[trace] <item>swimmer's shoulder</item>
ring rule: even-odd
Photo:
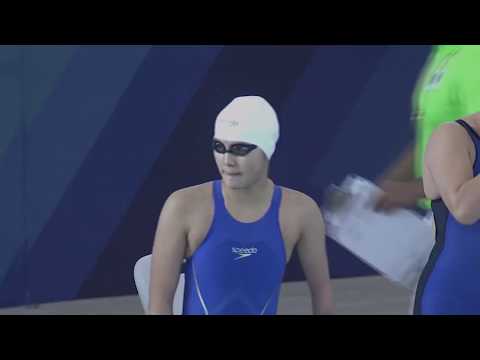
[[[284,187],[281,187],[282,191],[282,199],[279,218],[282,234],[286,244],[287,251],[291,252],[301,238],[303,233],[312,227],[312,224],[317,225],[324,226],[322,215],[316,201],[306,194],[296,190]]]
[[[297,218],[307,216],[318,216],[321,212],[318,205],[315,200],[306,194],[297,190],[296,190],[281,186],[282,192],[282,203],[281,207],[282,211],[290,217]]]
[[[166,202],[169,206],[176,208],[176,214],[184,216],[190,216],[192,215],[197,216],[208,211],[212,206],[212,181],[211,181],[200,184],[187,187],[174,191],[169,197]]]

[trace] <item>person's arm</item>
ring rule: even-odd
[[[374,206],[375,210],[390,210],[395,208],[410,207],[414,206],[418,200],[425,197],[422,178],[414,178],[414,144],[411,142],[403,152],[400,157],[376,182],[384,192],[377,200]]]
[[[480,176],[473,177],[473,156],[469,150],[468,136],[465,130],[460,125],[453,123],[442,124],[433,134],[427,146],[424,169],[432,175],[433,181],[443,201],[451,213],[457,221],[463,224],[472,224],[480,219]]]
[[[406,147],[401,154],[397,160],[378,178],[377,183],[382,183],[385,181],[410,181],[414,179],[414,155],[415,147],[414,143],[409,143]]]
[[[312,300],[313,314],[318,315],[326,315],[334,313],[334,307],[332,290],[330,280],[329,270],[325,242],[325,227],[321,212],[316,203],[310,198],[306,197],[305,203],[301,238],[297,246],[297,252],[311,292]]]
[[[173,301],[187,244],[187,236],[188,232],[185,219],[185,206],[180,192],[175,192],[166,201],[160,215],[157,227],[152,254],[151,271],[151,279],[150,284],[148,314],[156,314],[171,315],[173,311]]]
[[[407,208],[415,206],[418,200],[422,199],[425,197],[422,177],[421,178],[408,181],[392,181],[386,180],[379,184],[379,187],[384,191],[378,198],[374,207],[375,210],[391,210],[397,208]]]

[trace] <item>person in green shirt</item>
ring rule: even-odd
[[[480,45],[439,45],[434,47],[419,78],[413,96],[413,111],[412,118],[415,122],[416,137],[414,141],[406,147],[400,156],[376,182],[384,191],[377,201],[375,208],[379,211],[388,211],[398,208],[410,208],[418,205],[428,210],[431,203],[425,199],[422,180],[423,168],[423,159],[427,143],[432,133],[440,124],[453,121],[480,111]]]

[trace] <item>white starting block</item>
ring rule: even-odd
[[[151,261],[152,255],[150,254],[139,259],[136,263],[134,267],[134,279],[135,283],[144,311],[147,312],[148,310],[149,293],[150,279]],[[183,273],[179,275],[179,279],[174,297],[173,306],[173,315],[182,315],[183,311],[184,290],[185,284],[185,276]]]

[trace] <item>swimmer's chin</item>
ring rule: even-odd
[[[224,185],[231,189],[244,189],[247,187],[238,180],[240,180],[240,176],[230,176],[226,175],[228,176],[223,176],[223,181]]]

